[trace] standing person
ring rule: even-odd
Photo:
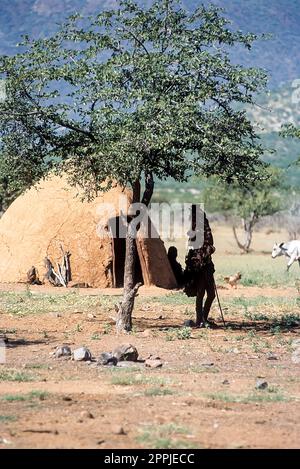
[[[211,255],[215,252],[213,237],[209,223],[205,213],[196,205],[192,205],[191,220],[192,229],[188,234],[189,238],[188,243],[188,253],[186,257],[185,282],[185,293],[189,296],[196,296],[196,321],[195,326],[201,328],[216,325],[212,322],[208,321],[209,312],[215,296],[214,266]],[[203,303],[206,292],[206,298],[204,304]]]
[[[174,246],[170,246],[168,250],[168,258],[178,286],[178,288],[182,288],[183,286],[183,270],[181,264],[177,261],[178,251],[176,247]]]

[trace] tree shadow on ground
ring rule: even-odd
[[[251,320],[247,321],[243,320],[229,320],[226,320],[225,330],[244,331],[266,332],[277,333],[300,332],[300,321],[292,321],[288,322],[284,320],[281,321],[277,319],[273,321],[268,320],[262,321],[257,321]],[[161,330],[174,329],[179,329],[184,327],[183,321],[180,325],[175,318],[173,323],[170,319],[157,319],[140,317],[138,318],[134,318],[134,326],[138,329],[142,330],[147,329]],[[216,330],[224,328],[222,322],[219,318],[216,322]]]
[[[171,322],[169,318],[162,319],[158,319],[142,317],[137,317],[139,318],[133,318],[133,322],[135,327],[142,330],[147,329],[158,329],[179,328],[183,327],[183,324],[178,324],[174,318],[174,322]]]
[[[11,348],[15,348],[19,346],[42,345],[41,344],[46,345],[49,341],[49,339],[39,340],[34,340],[16,339],[12,338],[4,337],[0,334],[0,339],[4,340],[5,346],[7,349]]]
[[[240,321],[226,320],[226,329],[242,331],[249,331],[261,332],[282,333],[295,332],[295,333],[300,331],[300,322],[294,321],[296,322],[289,322],[274,320],[276,321],[243,321],[245,320]],[[217,323],[220,325],[220,322]]]

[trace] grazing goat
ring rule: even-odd
[[[296,240],[285,243],[279,243],[281,244],[276,243],[274,244],[272,252],[272,258],[275,258],[279,256],[284,255],[289,258],[289,260],[287,266],[287,271],[289,271],[290,266],[296,261],[298,260],[299,266],[300,268],[300,242],[299,240]]]

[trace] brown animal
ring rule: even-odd
[[[224,277],[224,279],[231,287],[232,288],[237,288],[237,284],[239,280],[240,280],[242,276],[240,272],[237,272],[235,275],[229,276]]]

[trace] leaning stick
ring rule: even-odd
[[[214,283],[214,286],[215,290],[218,303],[222,319],[224,326],[225,328],[226,326],[226,325],[222,309],[220,301],[218,292],[217,287],[215,281],[215,279],[213,279]]]

